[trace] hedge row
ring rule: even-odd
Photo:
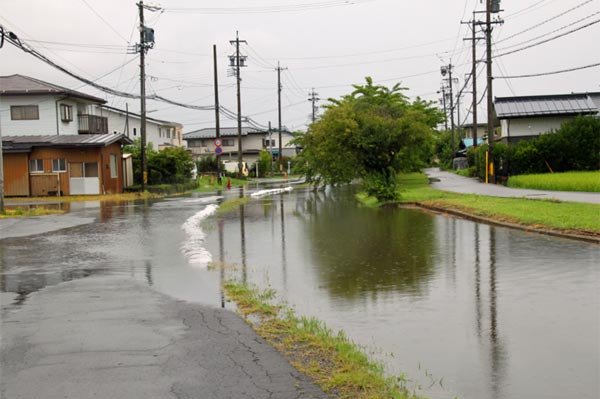
[[[588,116],[580,116],[562,125],[560,129],[550,134],[543,134],[536,138],[509,145],[499,143],[494,145],[492,157],[495,164],[497,175],[502,176],[525,174],[554,172],[594,170],[600,169],[600,118]],[[476,148],[469,149],[467,155],[472,175],[483,178],[485,171],[485,153],[488,149],[487,144]]]

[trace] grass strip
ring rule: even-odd
[[[228,178],[223,178],[221,184],[218,184],[217,176],[209,175],[204,175],[197,178],[198,187],[193,191],[198,192],[215,192],[220,190],[224,190],[227,188],[227,184]],[[250,182],[247,180],[232,178],[230,178],[231,186],[234,187],[242,187]]]
[[[382,364],[370,360],[360,347],[353,343],[341,332],[336,333],[331,330],[321,321],[317,319],[297,316],[288,306],[272,304],[276,293],[272,290],[261,291],[254,287],[229,280],[224,287],[227,294],[238,306],[238,310],[245,319],[259,319],[258,323],[250,323],[255,331],[283,354],[295,368],[309,376],[326,392],[334,398],[371,399],[407,399],[418,398],[405,388],[406,381],[404,377],[385,377]]]
[[[433,206],[444,209],[454,209],[474,215],[493,219],[498,221],[513,223],[535,228],[556,230],[594,236],[600,235],[600,205],[592,204],[518,198],[505,198],[467,194],[451,193],[429,188],[427,176],[421,173],[412,173],[399,176],[401,203],[414,203]]]
[[[16,208],[5,208],[4,212],[0,214],[0,219],[13,218],[22,218],[49,215],[62,214],[65,212],[62,210],[42,207],[26,208],[18,207]]]
[[[568,172],[548,174],[535,174],[511,176],[507,183],[509,187],[545,190],[560,191],[595,192],[600,192],[600,171],[581,171],[577,172]]]
[[[241,197],[243,198],[238,198],[228,199],[221,203],[218,208],[217,211],[218,214],[223,214],[231,212],[236,210],[240,207],[239,206],[247,204],[250,200],[250,197]]]
[[[144,199],[162,198],[164,196],[148,192],[140,193],[135,192],[133,193],[108,194],[102,195],[84,195],[64,196],[58,197],[54,196],[36,197],[14,197],[6,200],[8,204],[30,203],[37,202],[71,202],[94,201],[110,201],[114,202]]]

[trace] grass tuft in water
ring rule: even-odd
[[[410,399],[417,398],[405,388],[405,377],[386,377],[382,364],[369,359],[360,347],[348,339],[343,332],[334,332],[318,319],[310,317],[297,316],[293,310],[283,305],[273,305],[275,292],[271,290],[261,291],[257,288],[231,281],[225,284],[225,292],[237,305],[240,313],[247,319],[255,317],[260,319],[260,323],[252,323],[253,329],[286,356],[292,365],[309,376],[326,392],[335,398],[354,399]]]
[[[236,210],[240,207],[239,206],[247,204],[250,200],[250,197],[244,197],[240,198],[235,198],[226,200],[220,204],[218,210],[217,208],[217,213],[219,214],[223,214],[231,212]]]
[[[4,213],[0,213],[0,219],[13,218],[22,218],[38,216],[50,215],[63,214],[64,210],[46,208],[44,207],[40,207],[26,208],[18,207],[13,209],[5,209]]]

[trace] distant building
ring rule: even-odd
[[[26,76],[16,74],[8,76],[0,76],[0,125],[3,135],[67,135],[90,134],[108,134],[108,122],[106,118],[99,115],[97,106],[107,102],[102,99]]]
[[[495,110],[501,125],[501,142],[512,143],[531,138],[559,129],[561,124],[574,118],[579,115],[598,115],[600,110],[600,92],[594,93],[580,93],[514,97],[496,97],[495,102]]]
[[[262,149],[271,150],[276,159],[279,155],[279,151],[278,132],[272,130],[270,140],[268,131],[246,127],[242,127],[242,156],[244,161],[251,164],[257,161],[259,154]],[[216,134],[215,128],[205,128],[183,134],[183,138],[187,143],[188,148],[196,160],[202,157],[214,157],[216,148],[215,144]],[[222,154],[221,155],[223,160],[237,160],[238,148],[238,134],[237,127],[220,128]],[[296,155],[297,151],[296,147],[289,142],[294,138],[288,131],[282,131],[282,148],[283,156],[288,157]]]
[[[147,117],[146,120],[146,142],[152,144],[155,150],[160,150],[170,147],[183,147],[184,145],[182,130],[183,126],[178,123]],[[140,129],[141,123],[141,117],[139,114],[116,108],[105,105],[97,105],[97,113],[102,116],[107,118],[108,128],[108,132],[114,134],[121,133],[133,140],[141,137],[141,133]]]

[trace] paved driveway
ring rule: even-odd
[[[461,193],[503,197],[539,199],[550,199],[554,200],[587,203],[600,204],[600,193],[572,192],[550,191],[511,188],[500,185],[486,184],[480,182],[474,178],[469,178],[460,176],[453,173],[442,171],[438,168],[425,169],[425,173],[431,178],[436,180],[430,185],[434,188],[446,191]]]

